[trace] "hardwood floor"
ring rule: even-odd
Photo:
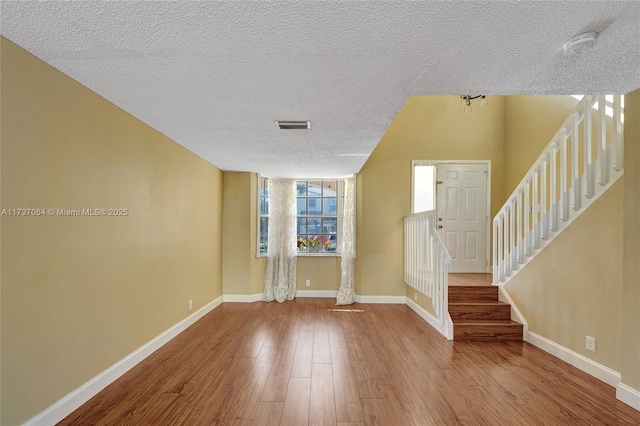
[[[448,286],[490,286],[492,283],[492,274],[486,273],[448,273]]]
[[[224,303],[108,387],[62,421],[61,425],[443,425],[459,424],[472,425],[607,425],[640,424],[640,413],[615,399],[615,389],[525,342],[448,342],[405,305],[352,305],[365,312],[332,311],[336,299],[299,299],[283,303]]]

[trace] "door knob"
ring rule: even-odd
[[[438,225],[438,229],[442,229],[443,227],[443,225]]]
[[[439,216],[438,221],[442,221],[443,219],[444,218],[440,217]]]

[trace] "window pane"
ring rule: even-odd
[[[308,252],[313,253],[318,253],[323,251],[323,249],[321,239],[322,235],[309,235],[309,237],[307,240],[307,246]]]
[[[302,235],[298,235],[297,244],[298,252],[308,252],[307,243],[307,236],[308,235],[304,234]]]
[[[299,197],[297,200],[297,214],[300,215],[306,215],[307,213],[307,209],[306,204],[307,200],[308,199]]]
[[[323,197],[336,197],[337,195],[337,182],[335,181],[323,181]]]
[[[307,232],[307,225],[306,223],[307,219],[305,218],[298,218],[297,221],[297,233],[300,234],[306,234]]]
[[[267,252],[268,236],[268,223],[269,217],[260,217],[260,227],[259,234],[260,232],[259,245],[259,251],[261,254]]]
[[[434,194],[435,166],[415,165],[414,170],[414,193],[413,212],[416,213],[424,211],[433,210],[435,205]]]
[[[308,218],[307,225],[307,232],[310,234],[318,234],[322,233],[322,219],[320,218]]]
[[[269,213],[269,202],[268,198],[264,197],[260,197],[260,210],[259,214],[264,215],[268,215]]]
[[[300,182],[299,180],[297,183],[297,195],[300,196],[306,196],[307,194],[307,183],[304,181]]]
[[[308,201],[308,214],[311,215],[318,215],[322,214],[321,203],[322,205],[322,199],[320,198],[309,198]]]
[[[324,198],[323,201],[323,214],[326,215],[336,215],[337,213],[337,198]]]
[[[325,251],[330,252],[336,252],[337,250],[337,235],[328,235],[330,236],[326,236],[327,240],[325,244]]]
[[[308,184],[308,196],[311,197],[318,197],[322,196],[322,182],[320,181],[309,181]]]
[[[337,234],[337,218],[324,218],[323,221],[323,233],[326,234]]]

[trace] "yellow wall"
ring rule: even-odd
[[[455,96],[415,96],[410,98],[389,127],[358,175],[356,293],[366,295],[405,295],[405,285],[403,281],[403,217],[411,212],[411,160],[491,160],[492,181],[491,190],[491,208],[493,216],[504,200],[503,188],[504,170],[504,97],[489,97],[489,105],[484,108],[475,108],[472,113],[465,113],[460,105],[460,99]]]
[[[640,243],[640,104],[640,90],[636,90],[625,97],[625,158],[624,221],[622,305],[622,335],[624,339],[621,350],[621,368],[622,382],[640,392]]]
[[[508,197],[513,191],[566,119],[570,116],[579,101],[569,96],[506,96],[505,101],[505,161],[504,194]]]
[[[433,309],[433,302],[431,298],[420,292],[408,285],[405,285],[406,289],[405,288],[405,293],[406,297],[410,299],[419,305],[419,306],[432,315],[436,316]]]
[[[297,286],[298,290],[332,290],[337,291],[339,287],[341,274],[341,258],[337,256],[310,257],[300,256],[297,259]],[[310,287],[305,287],[305,280],[309,279],[312,282]]]
[[[266,258],[256,258],[257,243],[256,239],[257,219],[257,179],[255,174],[236,172],[223,172],[223,181],[223,289],[224,294],[240,294],[245,295],[261,293],[264,287],[263,283]]]
[[[124,217],[2,217],[2,366],[2,425],[16,425],[28,420],[136,349],[222,294],[221,267],[221,171],[193,154],[2,37],[1,44],[2,105],[1,116],[1,208],[81,209],[86,208],[127,208],[129,213]],[[193,310],[188,310],[188,300],[193,299]]]
[[[616,371],[620,371],[620,349],[622,344],[620,335],[622,290],[622,220],[623,184],[623,178],[617,182],[585,211],[514,277],[506,284],[505,288],[527,321],[531,331],[585,356]],[[597,353],[585,350],[585,341],[587,334],[597,339]]]

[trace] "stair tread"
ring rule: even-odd
[[[490,306],[496,305],[505,306],[511,306],[507,303],[498,301],[487,302],[489,301],[459,301],[457,302],[449,302],[448,305],[463,306],[475,305]]]
[[[448,299],[449,303],[463,303],[486,302],[498,302],[498,288],[494,286],[456,286],[448,288]]]
[[[468,288],[475,289],[499,288],[498,287],[500,286],[489,284],[485,285],[451,285],[447,287],[450,289],[470,289]]]

